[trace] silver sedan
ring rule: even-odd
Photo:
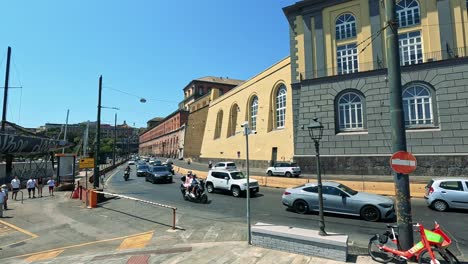
[[[324,212],[337,213],[341,214],[361,216],[365,221],[377,221],[381,219],[391,219],[395,217],[394,206],[394,201],[387,197],[379,195],[362,192],[358,192],[342,184],[335,182],[323,182],[322,186],[323,196],[323,202]],[[319,211],[318,192],[318,188],[316,183],[308,183],[301,186],[286,189],[282,196],[282,203],[286,206],[293,209],[298,213],[303,214],[312,211]]]

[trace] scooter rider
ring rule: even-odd
[[[196,197],[195,193],[197,189],[199,183],[199,179],[198,181],[196,174],[193,174],[192,179],[190,190],[190,195],[193,199],[194,198]]]
[[[189,195],[193,179],[192,171],[188,171],[187,175],[185,179],[184,186],[186,189],[186,195]]]

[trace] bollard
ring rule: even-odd
[[[172,229],[175,230],[176,228],[176,209],[173,209],[173,224]]]

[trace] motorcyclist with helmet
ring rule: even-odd
[[[193,178],[192,171],[188,171],[187,176],[185,178],[184,186],[186,189],[186,195],[189,195],[191,189]]]

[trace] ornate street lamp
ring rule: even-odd
[[[319,235],[326,236],[327,234],[325,231],[325,226],[323,208],[323,194],[322,189],[321,170],[320,161],[319,146],[319,142],[323,135],[323,131],[324,127],[318,120],[318,118],[314,118],[312,122],[307,126],[309,133],[310,138],[314,141],[315,145],[316,155],[317,179],[318,184],[317,182],[319,201]]]

